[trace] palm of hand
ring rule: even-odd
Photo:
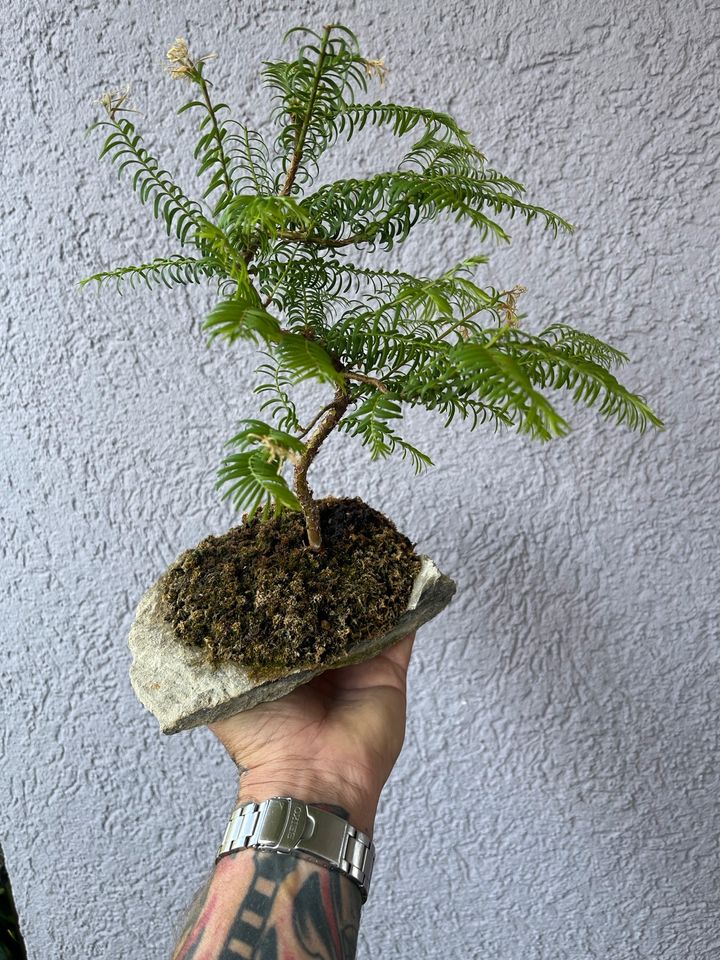
[[[209,725],[238,766],[251,772],[253,782],[264,776],[271,782],[291,782],[300,775],[304,782],[331,786],[341,782],[356,796],[378,797],[399,755],[404,739],[406,703],[406,675],[415,634],[411,634],[366,662],[327,671],[278,700],[267,702],[238,715]]]

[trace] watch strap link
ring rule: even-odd
[[[311,861],[338,870],[353,879],[360,887],[363,904],[367,899],[375,857],[375,847],[371,839],[342,818],[321,808],[290,797],[274,797],[258,803],[251,801],[236,807],[230,818],[216,860],[238,849],[250,847],[275,850],[284,853],[293,853]]]

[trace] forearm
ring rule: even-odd
[[[355,959],[361,908],[361,892],[352,880],[338,872],[302,859],[294,855],[265,850],[244,849],[223,857],[216,866],[209,884],[194,910],[173,954],[173,960],[236,960],[261,956],[265,960],[350,960]]]
[[[337,871],[290,854],[270,850],[242,849],[221,858],[205,888],[196,899],[171,960],[232,960],[261,957],[265,960],[351,960],[355,959],[362,900],[360,889],[352,879]],[[376,807],[375,803],[323,803],[317,791],[273,781],[249,790],[246,782],[237,801],[260,800],[273,795],[291,795],[322,807],[348,820],[371,835]]]
[[[241,772],[236,807],[250,801],[260,803],[272,797],[290,797],[335,813],[372,840],[379,797],[402,746],[405,712],[405,672],[414,634],[366,664],[328,672],[276,702],[209,725]],[[356,882],[342,872],[289,853],[246,847],[223,856],[191,910],[172,960],[355,960],[363,893]],[[218,842],[224,825],[218,824]]]

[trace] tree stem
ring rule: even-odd
[[[326,56],[326,47],[328,38],[332,25],[325,27],[321,42],[320,53],[316,68],[311,92],[307,109],[300,128],[296,134],[293,153],[285,181],[278,196],[289,196],[302,158],[306,135],[315,101],[323,64]],[[257,250],[260,242],[260,231],[243,252],[244,260],[249,263]],[[297,238],[303,240],[302,234]]]
[[[211,119],[213,134],[215,140],[217,144],[218,154],[218,158],[222,168],[224,185],[229,196],[233,195],[233,187],[232,178],[230,173],[228,160],[224,150],[223,139],[219,126],[215,109],[210,98],[207,82],[200,72],[198,75],[198,83],[201,89],[206,108]]]
[[[314,106],[323,65],[326,55],[326,47],[332,24],[325,27],[321,41],[319,55],[307,108],[300,128],[296,134],[293,155],[285,183],[280,192],[281,197],[289,195],[292,186],[302,157],[307,131]]]
[[[333,401],[306,445],[305,450],[294,468],[295,491],[302,508],[305,519],[309,546],[311,550],[317,551],[322,548],[319,509],[307,480],[307,472],[320,447],[340,421],[350,403],[350,399],[341,386],[338,386]]]

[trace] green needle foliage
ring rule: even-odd
[[[435,278],[400,271],[362,268],[352,261],[353,250],[387,250],[406,239],[415,225],[448,214],[474,225],[482,241],[510,242],[498,215],[539,221],[555,235],[574,227],[559,215],[524,199],[524,185],[487,166],[486,159],[451,116],[430,109],[382,102],[355,102],[374,74],[384,83],[384,61],[365,58],[351,29],[332,23],[319,34],[301,25],[285,34],[304,40],[294,60],[264,61],[263,79],[272,92],[272,119],[279,131],[273,143],[231,116],[228,104],[216,100],[204,70],[211,55],[193,59],[184,40],[178,39],[167,53],[171,75],[190,83],[194,95],[178,110],[199,120],[195,158],[205,187],[199,200],[190,198],[145,147],[127,113],[127,90],[102,96],[106,117],[91,126],[106,133],[101,153],[130,178],[135,193],[183,249],[171,256],[97,273],[80,283],[214,284],[219,300],[202,324],[209,340],[250,340],[266,359],[257,367],[263,382],[255,389],[267,418],[243,420],[219,471],[217,484],[236,507],[248,514],[303,510],[311,549],[321,548],[317,507],[307,480],[308,468],[334,428],[358,438],[374,460],[399,452],[419,473],[433,462],[400,435],[404,408],[419,405],[440,412],[447,426],[456,416],[476,425],[510,426],[539,440],[562,437],[570,427],[544,394],[549,388],[569,390],[574,402],[596,407],[602,416],[639,431],[664,425],[643,399],[620,384],[611,371],[628,360],[625,354],[600,340],[557,321],[536,335],[520,329],[516,301],[526,288],[484,289],[472,277],[488,256],[471,255]],[[397,168],[363,179],[347,178],[312,190],[322,155],[339,141],[348,141],[368,125],[388,129],[394,136],[419,135]],[[333,395],[307,426],[302,425],[291,395],[294,385],[309,378],[328,386]]]

